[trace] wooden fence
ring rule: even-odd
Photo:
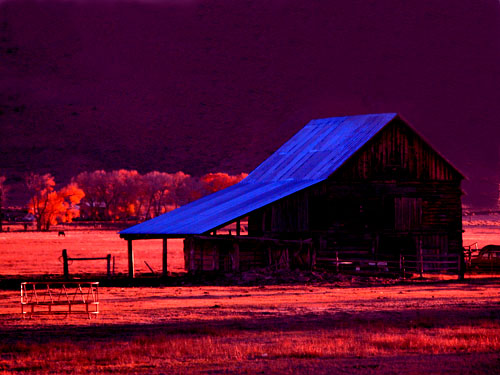
[[[326,266],[326,268],[334,268],[338,273],[342,272],[371,273],[388,273],[399,274],[405,277],[411,274],[419,274],[421,277],[424,274],[454,274],[462,276],[465,269],[460,255],[426,255],[422,254],[413,256],[407,256],[400,255],[399,260],[379,258],[377,259],[355,258],[344,258],[337,251],[335,258],[317,258],[317,262],[319,266]]]
[[[63,273],[65,278],[68,279],[69,277],[69,266],[70,262],[75,261],[87,261],[102,260],[106,260],[107,262],[107,278],[111,277],[111,254],[107,254],[105,257],[90,257],[72,258],[68,256],[66,248],[62,250],[62,255],[60,259],[62,258],[63,266]],[[114,256],[113,258],[113,274],[114,272]]]

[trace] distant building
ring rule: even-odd
[[[405,268],[421,272],[458,270],[457,258],[462,252],[462,231],[461,182],[464,176],[430,145],[404,120],[396,114],[373,114],[312,120],[240,183],[120,232],[121,237],[129,241],[130,264],[133,268],[132,241],[137,239],[164,238],[164,267],[166,267],[166,238],[185,238],[185,258],[187,271],[243,271],[258,267],[320,267],[353,271],[371,270],[386,271],[401,269],[401,262],[406,262]],[[236,222],[231,234],[217,234],[217,230]],[[243,220],[247,225],[247,232],[240,231]]]

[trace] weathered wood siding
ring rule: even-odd
[[[308,199],[309,193],[308,190],[293,194],[249,215],[249,221],[248,228],[250,236],[260,236],[265,233],[270,235],[275,234],[286,234],[293,237],[294,233],[303,233],[309,231],[309,210]]]
[[[273,270],[292,267],[311,268],[313,260],[312,253],[312,240],[283,240],[252,238],[245,236],[194,236],[184,240],[184,249],[186,269],[191,272],[206,271],[219,271],[223,272],[246,271],[252,269],[266,267]]]
[[[460,174],[441,156],[407,125],[399,120],[395,120],[387,126],[365,146],[361,152],[357,154],[335,173],[338,180],[377,180],[388,181],[392,180],[403,181],[454,181],[462,179]]]
[[[321,247],[319,257],[331,257],[334,252],[353,252],[357,251],[361,254],[382,254],[399,253],[402,248],[410,252],[417,252],[419,239],[430,244],[436,236],[445,237],[447,242],[441,249],[443,254],[460,252],[462,246],[461,191],[455,184],[447,183],[410,184],[384,183],[339,183],[329,182],[310,190],[310,232],[323,239],[326,245]]]

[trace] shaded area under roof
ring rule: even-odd
[[[280,199],[327,179],[334,172],[386,125],[398,116],[394,113],[352,116],[312,120],[294,136],[253,171],[247,178],[235,185],[205,197],[172,211],[119,232],[122,237],[138,238],[142,235],[163,235],[167,237],[180,237],[187,235],[204,234],[231,222]]]

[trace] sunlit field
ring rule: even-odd
[[[115,231],[93,230],[86,230],[65,230],[65,236],[58,236],[58,231],[42,232],[6,232],[0,233],[0,253],[2,257],[0,264],[0,275],[4,276],[9,275],[33,276],[46,275],[63,275],[63,266],[61,256],[63,249],[67,249],[69,257],[77,258],[82,257],[105,257],[108,253],[115,259],[115,274],[127,274],[127,244]],[[138,273],[146,273],[151,274],[151,270],[147,267],[146,263],[157,273],[161,273],[162,240],[149,240],[147,241],[134,241],[135,266]],[[182,250],[182,240],[174,239],[168,241],[168,271],[173,272],[179,272],[184,270],[184,260]],[[69,272],[75,274],[98,274],[102,275],[106,273],[106,259],[96,261],[75,261],[69,265]]]
[[[467,275],[465,281],[430,279],[406,281],[345,276],[336,282],[330,281],[283,285],[227,286],[100,287],[100,313],[97,319],[87,319],[85,315],[46,315],[25,319],[20,316],[19,291],[0,291],[0,374],[84,374],[107,373],[130,374],[321,374],[498,374],[500,367],[500,278],[482,275]],[[65,230],[65,237],[59,237],[57,232],[12,232],[0,234],[0,276],[25,276],[62,275],[62,265],[58,259],[63,248],[73,257],[115,256],[115,274],[127,272],[126,242],[113,231]],[[161,272],[161,241],[133,241],[138,273],[151,273],[145,261],[157,272]],[[464,244],[479,242],[479,248],[490,243],[500,244],[500,232],[497,225],[464,225]],[[105,274],[106,261],[71,263],[69,272],[88,276]],[[176,272],[183,270],[182,240],[168,240],[169,271]]]

